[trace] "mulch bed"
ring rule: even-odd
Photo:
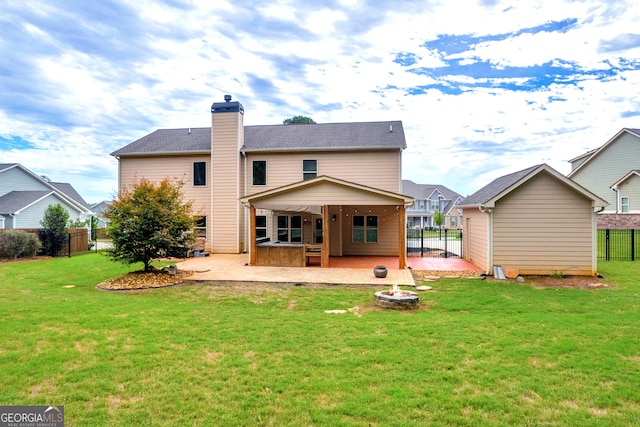
[[[193,274],[193,272],[189,271],[178,270],[175,275],[171,275],[167,271],[159,270],[148,272],[141,271],[133,272],[117,277],[109,279],[97,285],[96,288],[104,290],[114,290],[118,291],[127,290],[135,290],[159,288],[174,286],[182,284],[184,278]]]

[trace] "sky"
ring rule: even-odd
[[[117,161],[110,153],[160,128],[210,127],[210,104],[223,101],[226,93],[245,106],[244,125],[272,125],[298,114],[313,118],[317,123],[402,120],[406,136],[402,177],[418,183],[443,185],[466,197],[496,178],[544,162],[564,174],[570,173],[569,160],[604,144],[624,127],[640,129],[640,9],[635,1],[617,0],[478,0],[400,1],[396,0],[234,1],[145,0],[0,0],[0,163],[20,163],[33,172],[59,182],[70,182],[89,203],[113,198],[117,190]]]

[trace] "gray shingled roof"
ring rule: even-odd
[[[469,205],[482,205],[489,201],[525,177],[538,168],[542,166],[542,163],[523,170],[497,178],[487,185],[461,201],[460,205],[466,206]]]
[[[322,124],[290,125],[252,126],[245,127],[245,138],[243,150],[247,152],[262,151],[307,150],[358,149],[394,148],[401,149],[406,148],[406,144],[403,126],[401,121],[389,121],[385,122],[332,123]]]
[[[419,184],[409,180],[402,180],[402,190],[403,194],[408,195],[416,199],[424,199],[430,195],[437,189],[445,198],[445,199],[452,200],[462,196],[458,193],[442,185],[424,184]]]
[[[88,209],[91,209],[90,205],[86,202],[70,183],[48,182],[53,186],[61,192],[73,199],[75,201],[81,204]]]
[[[0,197],[0,214],[12,214],[17,212],[29,205],[53,192],[52,191],[12,191]]]
[[[110,155],[117,156],[132,154],[164,154],[188,152],[210,152],[211,140],[211,127],[205,128],[159,129],[115,151]]]
[[[245,126],[244,131],[244,143],[243,150],[247,152],[266,151],[355,149],[387,149],[392,148],[403,149],[407,147],[401,120],[380,122],[336,123],[297,125],[273,125]],[[182,129],[159,129],[112,153],[113,156],[144,154],[165,154],[191,152],[210,152],[211,136],[211,128],[190,128]]]

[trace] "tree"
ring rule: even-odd
[[[66,209],[59,204],[53,204],[48,206],[45,211],[43,219],[40,222],[44,236],[42,247],[45,253],[51,256],[56,256],[64,246],[65,243],[68,239],[68,232],[67,225],[70,216]]]
[[[287,125],[294,124],[316,124],[316,123],[313,119],[304,116],[298,115],[299,116],[294,116],[290,118],[283,120],[283,124]]]
[[[150,271],[152,259],[162,257],[183,256],[194,247],[197,238],[194,231],[196,223],[192,213],[192,202],[183,203],[182,181],[174,182],[164,178],[158,185],[145,178],[123,189],[117,199],[111,203],[103,215],[109,219],[108,229],[114,246],[106,251],[109,258],[128,264],[139,262],[144,263],[144,271]]]

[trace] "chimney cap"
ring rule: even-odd
[[[230,102],[232,100],[232,96],[228,94],[223,96],[225,97],[224,98],[225,102]]]

